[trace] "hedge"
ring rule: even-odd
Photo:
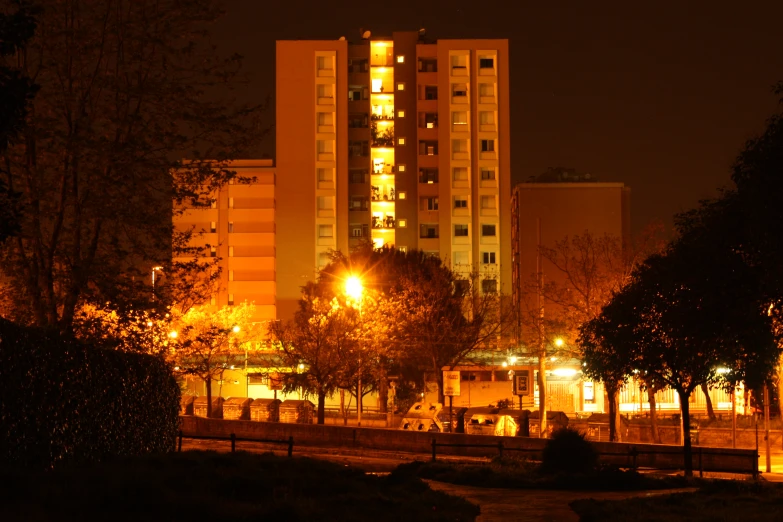
[[[21,326],[0,319],[0,453],[0,464],[45,468],[52,468],[67,463],[105,460],[109,457],[169,451],[173,449],[178,428],[179,388],[168,365],[161,359],[153,356],[127,353],[87,346],[49,331]]]

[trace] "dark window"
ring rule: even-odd
[[[493,279],[483,279],[482,282],[482,293],[497,293],[497,281]]]
[[[430,197],[428,198],[422,198],[422,210],[427,210],[431,211],[438,210],[438,197]]]
[[[367,211],[369,207],[369,199],[365,196],[350,196],[349,205],[349,211]]]
[[[485,264],[495,264],[496,262],[496,253],[494,252],[482,252],[482,263]]]
[[[427,100],[436,100],[438,99],[438,95],[437,86],[424,86],[424,99]]]
[[[482,227],[482,236],[488,237],[492,237],[496,236],[496,225],[492,224],[483,224]]]
[[[349,59],[348,64],[348,68],[349,72],[353,73],[357,73],[368,72],[369,68],[369,64],[367,59]]]
[[[418,72],[437,72],[437,58],[419,58],[418,63]]]
[[[452,87],[452,95],[456,97],[465,96],[467,96],[467,85],[463,84],[453,84]]]
[[[454,233],[455,237],[467,237],[468,235],[468,225],[466,224],[455,224],[454,227]]]
[[[470,288],[470,284],[468,280],[462,279],[458,279],[454,281],[454,290],[456,296],[464,296],[468,295]]]
[[[479,61],[479,68],[483,69],[488,68],[494,68],[494,58],[480,58]]]
[[[438,224],[422,224],[420,227],[420,238],[439,238],[438,228]]]
[[[454,208],[467,208],[467,200],[463,199],[455,199],[454,202]]]
[[[369,90],[367,86],[361,85],[350,85],[348,90],[349,96],[349,101],[356,101],[367,100],[369,97]]]
[[[369,226],[366,224],[353,224],[350,226],[351,230],[351,236],[355,238],[364,238],[369,236]]]
[[[368,128],[368,118],[367,114],[359,113],[351,113],[348,117],[348,124],[349,128]]]
[[[438,155],[438,141],[434,140],[430,141],[419,141],[419,155]]]
[[[438,168],[424,168],[420,170],[419,183],[425,183],[430,184],[438,182]]]
[[[494,140],[480,140],[481,150],[483,152],[494,152],[494,144],[495,144]]]
[[[481,180],[494,180],[495,178],[495,173],[494,169],[481,169]]]
[[[349,141],[349,157],[365,157],[369,155],[369,141]]]
[[[419,128],[438,128],[438,113],[419,113]]]
[[[367,177],[368,169],[349,169],[349,183],[354,184],[361,184],[367,182]]]

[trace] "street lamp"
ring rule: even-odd
[[[360,324],[362,321],[362,310],[363,288],[361,280],[355,276],[349,276],[345,282],[345,294],[358,302],[360,320]],[[361,427],[362,407],[362,383],[361,378],[362,366],[361,355],[362,347],[360,338],[359,355],[359,367],[357,389],[357,426]]]

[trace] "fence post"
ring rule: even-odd
[[[233,453],[235,452],[236,440],[236,435],[233,433],[230,434],[231,446],[231,452]]]
[[[436,440],[434,437],[431,442],[432,450],[432,462],[435,462],[436,460]]]
[[[178,446],[177,451],[180,452],[182,451],[182,446],[183,434],[182,430],[179,430],[178,437]]]
[[[293,446],[294,442],[293,441],[293,436],[289,436],[288,443],[288,456],[289,458],[292,457],[293,450]]]
[[[503,440],[501,440],[498,442],[498,446],[499,458],[502,459],[503,457]]]
[[[637,469],[637,460],[638,452],[635,446],[634,446],[630,448],[629,452],[632,458],[632,469]]]
[[[759,475],[758,470],[758,460],[759,456],[757,451],[753,456],[752,459],[752,475],[754,480],[758,480]]]
[[[702,453],[702,449],[700,446],[698,449],[699,469],[699,474],[700,478],[703,478],[703,470]]]

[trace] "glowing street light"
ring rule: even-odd
[[[155,292],[156,276],[156,272],[164,270],[162,266],[156,266],[152,268],[151,276],[152,286],[152,297],[154,301],[155,299]]]
[[[555,346],[560,347],[562,347],[564,344],[564,340],[561,338],[556,338],[554,342]]]
[[[350,297],[357,300],[360,300],[363,294],[363,286],[361,280],[355,276],[350,276],[345,282],[345,293]]]
[[[236,325],[234,327],[233,325],[232,332],[235,333],[239,333],[241,329],[240,326]]]
[[[345,282],[345,293],[350,297],[359,303],[359,307],[360,323],[362,318],[362,308],[363,286],[361,280],[355,276],[349,276]],[[359,370],[357,386],[357,426],[361,427],[362,401],[361,362],[361,352],[362,348],[360,339]]]

